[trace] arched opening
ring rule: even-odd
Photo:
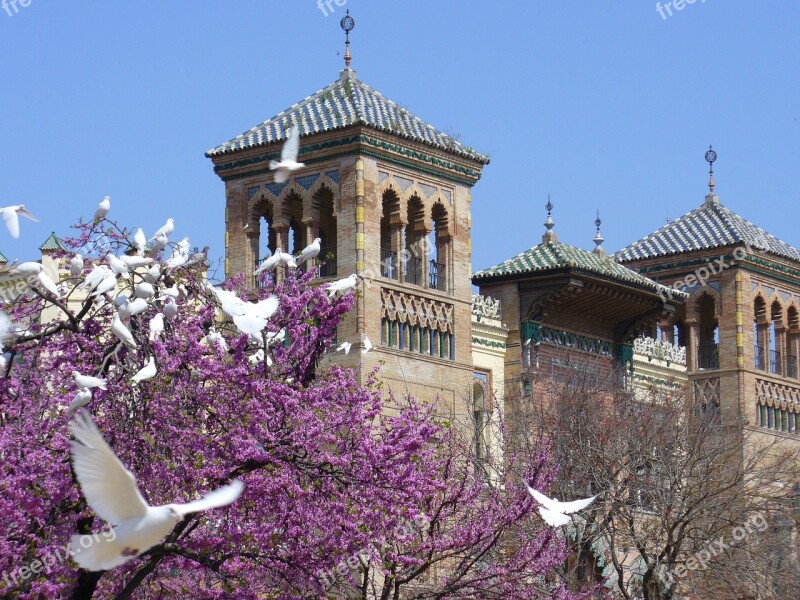
[[[448,266],[450,262],[448,257],[451,239],[448,223],[448,215],[444,206],[437,202],[433,207],[431,216],[433,224],[429,237],[428,247],[430,251],[429,272],[429,287],[442,291],[448,291]]]
[[[697,307],[699,326],[698,353],[698,367],[701,369],[719,369],[719,335],[718,322],[715,315],[716,309],[714,297],[708,294],[703,294],[698,302]]]
[[[405,230],[405,253],[404,258],[405,266],[404,281],[417,285],[423,285],[424,279],[424,273],[423,266],[427,256],[425,218],[424,206],[419,196],[413,196],[408,202],[408,224]]]
[[[754,301],[754,315],[753,324],[754,346],[754,365],[756,369],[766,370],[767,360],[767,350],[769,346],[769,323],[767,317],[766,303],[762,296],[757,296]]]
[[[475,455],[477,469],[483,469],[483,468],[489,457],[489,404],[486,395],[486,387],[488,378],[485,374],[477,373],[473,382],[472,398],[473,410],[474,441],[473,448]]]
[[[303,229],[303,203],[302,199],[298,194],[291,192],[286,197],[283,204],[283,215],[284,221],[288,226],[285,251],[293,254],[297,254],[304,248],[307,243]]]
[[[786,377],[798,378],[800,372],[798,365],[798,356],[800,356],[800,314],[795,306],[790,306],[787,312],[787,331],[786,354]]]
[[[769,352],[769,372],[776,374],[783,374],[783,363],[782,365],[783,354],[782,350],[785,346],[785,332],[783,318],[783,308],[777,298],[772,304],[770,308]]]
[[[336,276],[337,271],[336,255],[337,251],[337,224],[334,212],[334,199],[333,192],[328,188],[324,186],[317,191],[312,200],[314,221],[312,225],[312,236],[320,238],[320,253],[317,260],[320,264],[320,277],[326,277]]]
[[[252,207],[251,221],[248,225],[248,235],[251,239],[251,246],[255,262],[254,270],[265,260],[274,254],[277,246],[277,236],[274,227],[274,220],[273,205],[263,198]],[[256,285],[261,286],[266,283],[267,273],[259,276]]]
[[[400,218],[400,205],[399,198],[393,190],[387,190],[382,196],[382,214],[380,224],[380,254],[381,276],[399,280],[400,276],[398,257],[398,250],[401,246],[402,226]]]

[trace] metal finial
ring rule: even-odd
[[[345,16],[340,20],[340,27],[346,32],[346,45],[345,60],[346,70],[350,69],[351,58],[349,34],[355,27],[355,20],[350,16],[348,8]]]
[[[553,204],[552,204],[550,195],[548,192],[547,203],[545,207],[547,211],[547,219],[545,223],[546,231],[542,239],[543,243],[552,242],[556,242],[556,235],[552,230],[555,224],[552,218],[552,214]]]
[[[600,228],[602,221],[599,214],[599,210],[597,210],[596,217],[594,222],[596,226],[596,235],[593,240],[596,245],[594,251],[596,254],[600,254],[604,255],[606,251],[602,248],[602,244],[604,240],[601,233]]]
[[[710,145],[708,150],[705,154],[705,159],[709,164],[709,185],[710,195],[714,195],[715,182],[714,181],[713,163],[717,160],[717,153],[714,151],[712,146]]]

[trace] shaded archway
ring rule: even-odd
[[[754,361],[755,368],[762,370],[766,370],[767,366],[767,350],[769,346],[769,322],[767,316],[766,302],[762,296],[758,295],[754,300],[753,311]]]
[[[784,370],[783,366],[783,362],[785,343],[785,331],[783,315],[783,307],[779,301],[775,298],[770,307],[769,351],[769,372],[776,374],[782,374]]]
[[[404,275],[405,281],[417,285],[423,285],[425,280],[425,263],[428,253],[427,249],[425,213],[424,205],[421,199],[415,195],[410,198],[408,204],[408,223],[405,229],[405,254],[404,258],[405,266]]]
[[[719,369],[719,331],[715,298],[709,294],[705,293],[697,301],[696,307],[698,322],[698,369]]]
[[[451,241],[452,237],[450,231],[447,209],[442,204],[437,202],[432,208],[431,217],[433,225],[429,238],[428,246],[430,253],[428,287],[446,292],[450,289],[449,282],[449,273]]]
[[[402,245],[402,224],[400,212],[400,201],[395,191],[390,189],[385,191],[382,197],[382,209],[380,225],[380,260],[381,276],[393,279],[400,280],[398,253]]]
[[[786,363],[786,377],[798,378],[800,375],[800,366],[797,359],[800,355],[800,315],[796,306],[792,305],[787,309],[787,318]]]

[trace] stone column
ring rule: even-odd
[[[685,324],[686,328],[687,342],[687,368],[690,373],[698,371],[699,337],[699,323],[696,321],[687,321]]]

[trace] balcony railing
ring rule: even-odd
[[[431,260],[429,264],[429,276],[428,287],[435,290],[446,291],[447,288],[446,273],[445,265],[441,263]]]
[[[393,279],[397,279],[399,275],[397,257],[397,253],[389,249],[381,248],[381,276]]]
[[[709,343],[705,344],[700,344],[698,348],[698,367],[701,369],[719,369],[719,349],[717,343]]]
[[[781,365],[781,353],[777,351],[771,350],[769,352],[770,369],[770,373],[777,374],[781,374],[782,370]]]
[[[422,268],[422,259],[413,256],[409,256],[405,266],[405,282],[417,285],[422,285],[422,279],[423,275]]]
[[[756,345],[754,348],[754,368],[761,370],[766,370],[766,354],[763,346]]]
[[[788,355],[786,357],[786,376],[788,377],[798,379],[798,356]]]

